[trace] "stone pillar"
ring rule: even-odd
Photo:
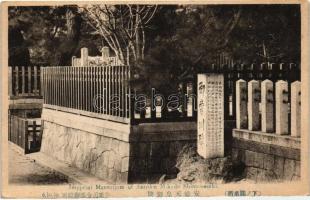
[[[288,134],[288,84],[286,81],[280,80],[276,82],[276,134],[283,135]]]
[[[260,93],[259,82],[255,80],[253,80],[248,83],[248,129],[254,131],[259,129],[259,109],[260,97]]]
[[[243,129],[247,128],[247,90],[247,86],[246,81],[245,81],[241,79],[236,82],[236,125],[237,129]]]
[[[104,59],[108,59],[106,58],[110,57],[109,51],[109,47],[105,46],[102,48],[102,58]]]
[[[81,66],[83,67],[87,67],[88,65],[88,49],[86,48],[81,48]]]
[[[76,66],[75,60],[76,58],[76,56],[72,56],[72,67]]]
[[[197,90],[198,98],[198,104],[197,135],[197,150],[198,154],[207,159],[209,158],[222,157],[224,156],[224,76],[221,74],[198,74],[198,92]]]
[[[301,83],[300,81],[296,81],[291,84],[291,136],[298,137],[300,137],[301,131]]]
[[[269,80],[264,80],[261,84],[261,115],[262,119],[261,122],[262,132],[265,132],[270,133],[274,132],[274,111],[273,106],[274,102],[273,91],[273,82]]]

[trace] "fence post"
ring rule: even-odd
[[[273,105],[274,101],[273,94],[273,82],[269,80],[264,80],[261,85],[261,99],[262,97],[261,106],[261,113],[262,121],[261,119],[262,132],[267,132],[269,133],[274,132],[273,124],[274,122],[274,116]]]
[[[34,81],[33,92],[35,95],[39,95],[38,86],[38,67],[36,66],[34,66]],[[41,72],[40,77],[41,79],[42,80],[42,74]],[[41,87],[41,92],[43,89],[43,87]],[[41,86],[42,85],[42,81],[41,82]],[[42,95],[42,92],[41,93]]]
[[[87,67],[88,65],[88,49],[86,48],[81,48],[81,62],[80,60],[81,64],[81,67]]]
[[[9,94],[9,97],[13,96],[13,82],[12,69],[14,68],[10,67],[9,68],[8,74],[9,72],[8,76],[9,74],[8,81],[9,81],[8,85],[9,89],[8,87],[9,92],[8,90]]]
[[[280,80],[276,82],[276,134],[283,135],[288,134],[288,84],[286,81]]]
[[[27,68],[28,74],[27,72],[28,78],[28,91],[27,92],[29,96],[30,96],[32,92],[31,89],[31,78],[32,74],[31,69],[33,67],[29,66]]]
[[[246,81],[241,79],[236,82],[236,125],[237,129],[242,129],[247,127],[247,88]]]
[[[15,88],[14,87],[15,93],[16,97],[19,93],[19,70],[17,66],[15,66],[15,84],[14,82]]]
[[[25,93],[25,68],[26,67],[22,66],[22,95],[26,94]]]
[[[23,122],[24,130],[22,133],[22,139],[23,137],[22,142],[23,148],[25,153],[28,153],[29,151],[28,136],[29,132],[28,134],[28,121],[26,120],[20,120]]]
[[[300,81],[296,81],[291,84],[291,136],[298,137],[300,137],[301,119],[301,85]]]
[[[255,80],[251,80],[248,84],[248,126],[249,130],[254,131],[259,129],[259,111],[260,93],[259,82]]]

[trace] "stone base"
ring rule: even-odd
[[[233,130],[232,159],[237,162],[240,161],[244,163],[246,167],[245,170],[245,177],[257,181],[264,181],[287,180],[296,180],[300,179],[300,139],[287,136],[280,136],[273,134],[269,134],[245,130]]]
[[[46,154],[92,174],[112,184],[129,183],[158,183],[159,178],[164,174],[176,176],[177,172],[175,168],[177,154],[185,144],[196,143],[196,122],[162,123],[149,123],[132,126],[125,124],[98,119],[47,109],[43,109],[42,119],[43,121],[43,131],[41,151]]]

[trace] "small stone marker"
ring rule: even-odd
[[[88,49],[86,48],[81,48],[81,64],[79,64],[83,67],[87,67],[88,65]]]
[[[76,56],[72,56],[72,66],[74,67],[76,63],[75,64]]]
[[[291,84],[291,136],[298,137],[300,137],[301,131],[300,133],[301,125],[301,85],[300,81],[296,81]]]
[[[242,129],[247,128],[247,86],[246,81],[245,81],[241,79],[236,82],[236,125],[237,129]]]
[[[261,85],[261,96],[262,100],[261,105],[262,127],[262,132],[270,133],[274,132],[274,110],[273,105],[274,101],[273,92],[273,82],[269,80],[264,80]]]
[[[248,129],[252,131],[258,130],[259,128],[259,111],[260,95],[260,91],[259,82],[255,80],[253,80],[248,83]]]
[[[197,90],[198,96],[198,114],[197,133],[198,131],[197,144],[198,154],[207,159],[209,158],[222,157],[224,156],[224,76],[220,74],[198,74],[198,86]]]
[[[105,46],[103,47],[102,48],[102,58],[105,59],[109,58],[110,56],[109,51],[109,47]]]
[[[286,81],[280,80],[276,82],[276,134],[283,135],[288,134],[288,84]]]

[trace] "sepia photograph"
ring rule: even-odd
[[[166,4],[158,4],[150,2],[49,2],[6,2],[2,4],[2,76],[2,150],[2,180],[6,188],[4,197],[75,198],[125,197],[137,196],[152,197],[227,196],[294,195],[309,195],[309,157],[308,132],[304,124],[308,124],[308,64],[304,54],[307,43],[305,16],[306,1],[264,3],[251,1],[228,3],[204,2],[198,3],[182,2]],[[20,189],[29,186],[30,190]]]

